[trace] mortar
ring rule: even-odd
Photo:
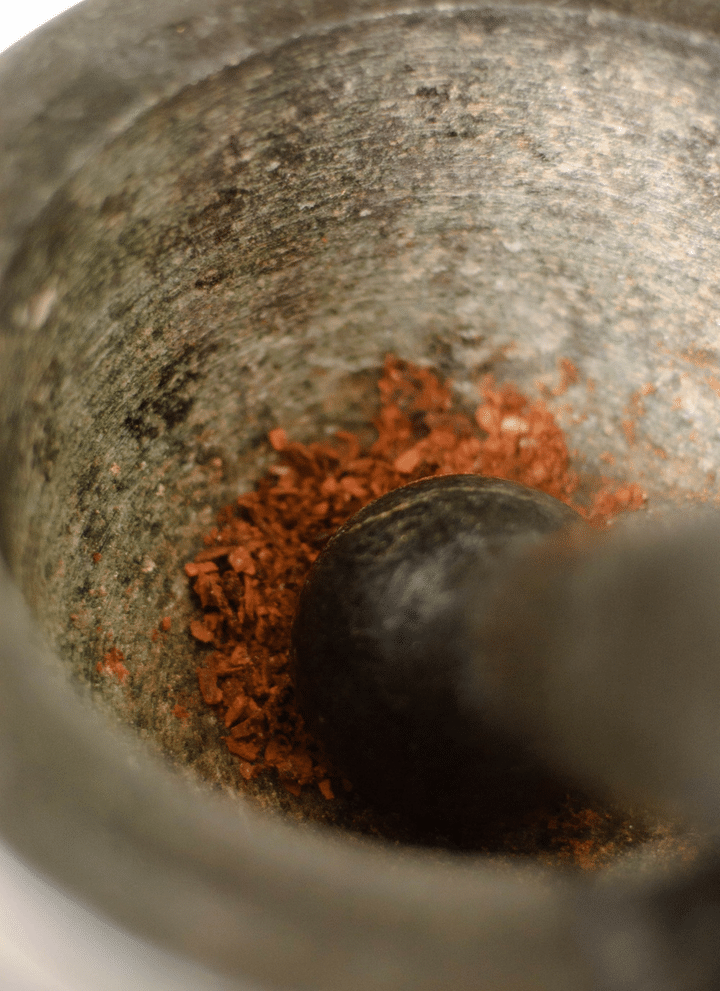
[[[360,3],[113,3],[88,0],[2,57],[3,165],[0,177],[2,524],[3,576],[2,833],[30,863],[118,922],[221,973],[278,987],[324,989],[637,987],[638,959],[654,988],[672,987],[689,947],[672,945],[637,909],[690,877],[687,865],[663,866],[644,856],[591,884],[523,866],[375,844],[285,820],[242,799],[213,714],[197,712],[186,725],[172,715],[178,692],[193,693],[200,650],[182,629],[192,608],[181,570],[219,507],[249,485],[268,461],[267,430],[280,424],[302,439],[366,421],[372,375],[387,351],[438,367],[467,401],[487,370],[531,392],[556,382],[558,358],[570,358],[581,374],[555,406],[587,473],[640,481],[652,513],[714,497],[720,446],[718,263],[720,13],[700,4],[646,3],[487,5]],[[123,650],[133,677],[129,690],[97,674],[96,663],[113,643]],[[166,613],[175,617],[169,638],[153,643],[149,635]],[[700,964],[681,986],[704,986]]]

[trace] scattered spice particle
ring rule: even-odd
[[[646,501],[646,495],[640,486],[636,483],[630,483],[623,486],[604,485],[593,497],[590,519],[604,520],[606,525],[612,522],[612,518],[620,512],[629,511],[635,511],[641,508]]]
[[[636,438],[636,430],[635,421],[632,419],[624,419],[621,424],[628,445],[631,446],[635,444]]]
[[[287,436],[285,430],[282,428],[275,428],[269,432],[268,437],[270,443],[274,450],[281,451],[287,447]]]
[[[202,642],[207,643],[211,643],[213,640],[213,634],[201,620],[194,619],[190,625],[190,631],[193,637]]]
[[[720,398],[720,381],[717,377],[713,375],[709,375],[706,380],[708,384],[714,393]]]
[[[374,422],[376,440],[365,448],[355,434],[338,430],[333,440],[303,444],[290,440],[280,426],[270,431],[268,440],[280,459],[250,491],[219,511],[217,523],[203,539],[204,548],[184,567],[201,609],[189,625],[191,637],[213,649],[197,671],[201,695],[207,704],[214,707],[230,732],[224,739],[229,750],[239,758],[239,774],[248,781],[272,769],[285,789],[295,796],[312,785],[329,801],[350,784],[334,776],[296,708],[289,670],[290,630],[298,596],[309,569],[329,536],[368,501],[411,481],[431,475],[472,472],[509,479],[532,486],[571,504],[594,525],[602,528],[616,513],[639,508],[645,497],[638,485],[602,486],[588,508],[572,502],[579,486],[562,430],[543,401],[531,401],[512,384],[498,385],[490,375],[480,383],[480,402],[472,417],[453,406],[450,388],[431,370],[388,356],[379,380],[380,408]],[[563,388],[579,379],[577,368],[569,361],[560,364]]]
[[[102,662],[97,662],[96,669],[99,673],[115,677],[121,683],[125,682],[129,674],[129,672],[124,663],[125,658],[123,652],[113,646],[109,651],[104,654]]]
[[[627,418],[635,420],[645,415],[646,411],[643,399],[655,391],[653,386],[647,384],[631,394],[627,405],[625,409],[625,414]]]
[[[190,714],[188,710],[185,706],[178,703],[174,705],[173,711],[173,715],[178,719],[184,721],[190,718]]]
[[[569,358],[560,358],[557,363],[557,367],[559,372],[559,379],[557,385],[551,388],[547,383],[539,380],[535,383],[538,391],[541,395],[548,399],[560,397],[565,394],[570,386],[580,382],[580,373],[576,365]],[[588,380],[588,387],[590,388],[590,380]]]
[[[656,445],[648,444],[648,448],[652,453],[656,457],[662,460],[668,460],[668,454],[666,450]]]
[[[693,345],[680,353],[679,357],[698,367],[705,368],[717,368],[717,356],[714,351]],[[672,355],[674,353],[666,348],[661,348],[664,352]]]
[[[581,377],[578,369],[573,362],[566,358],[561,358],[558,363],[561,375],[560,382],[553,390],[553,395],[560,396],[566,392],[569,386],[577,383]]]
[[[164,632],[169,632],[171,628],[172,624],[172,619],[169,615],[162,618],[160,625],[160,629]]]
[[[318,782],[319,789],[322,794],[327,800],[331,800],[335,797],[330,779],[323,779]]]
[[[548,822],[548,830],[551,836],[550,846],[561,861],[573,862],[584,870],[594,870],[611,859],[615,844],[607,840],[603,842],[597,839],[607,825],[610,815],[590,808],[586,808],[570,812],[561,821],[551,818]]]
[[[99,552],[95,552],[92,556],[93,561],[96,565],[98,563],[102,560],[102,554]]]

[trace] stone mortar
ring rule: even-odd
[[[380,848],[264,817],[235,795],[235,769],[210,712],[183,723],[172,715],[176,699],[197,694],[194,671],[201,653],[182,628],[192,608],[181,570],[218,507],[248,486],[268,460],[267,430],[281,424],[299,439],[364,422],[372,405],[370,379],[387,351],[440,368],[469,403],[479,376],[488,370],[528,391],[556,383],[558,358],[571,359],[581,376],[554,405],[585,473],[640,480],[653,510],[714,498],[720,454],[719,353],[720,15],[713,5],[664,3],[528,4],[265,3],[175,0],[150,5],[89,0],[5,55],[0,66],[3,168],[0,177],[0,506],[3,576],[2,832],[37,867],[130,927],[225,974],[295,989],[592,988],[605,978],[606,957],[592,934],[597,887],[467,858]],[[99,676],[96,665],[112,644],[123,650],[131,676],[128,688]],[[614,882],[632,894],[658,882],[646,864]],[[155,643],[149,635],[169,613],[173,632]],[[673,987],[657,972],[653,987]]]

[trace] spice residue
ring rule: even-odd
[[[125,657],[122,651],[115,647],[113,647],[104,654],[102,661],[97,663],[96,667],[97,673],[108,675],[114,677],[121,683],[125,682],[129,674],[128,670],[124,663]]]
[[[388,356],[379,380],[380,409],[374,421],[376,440],[366,447],[355,434],[340,429],[331,440],[303,444],[289,439],[281,426],[270,431],[269,440],[278,460],[250,491],[219,512],[216,526],[204,537],[205,547],[184,567],[200,608],[190,624],[190,635],[212,650],[197,672],[202,699],[216,710],[226,729],[225,745],[238,759],[239,774],[248,781],[272,770],[286,790],[296,796],[312,785],[328,800],[351,787],[333,775],[295,707],[289,667],[290,630],[298,595],[309,569],[329,536],[367,502],[401,485],[431,475],[472,472],[509,479],[537,488],[567,503],[600,528],[619,512],[639,508],[645,497],[637,484],[601,488],[586,502],[577,501],[579,485],[562,431],[543,401],[532,401],[511,384],[497,384],[489,375],[481,382],[479,403],[472,416],[454,404],[449,386],[432,371]],[[561,365],[563,388],[577,380],[577,370],[568,362]]]

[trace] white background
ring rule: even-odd
[[[25,866],[0,842],[0,991],[222,991],[225,982],[218,982],[205,972],[172,959],[156,949],[124,933],[76,903]],[[74,5],[66,0],[0,0],[0,52],[46,21]]]
[[[7,0],[1,5],[5,8],[0,15],[0,52],[8,47],[20,38],[33,30],[41,24],[74,4],[66,0]]]

